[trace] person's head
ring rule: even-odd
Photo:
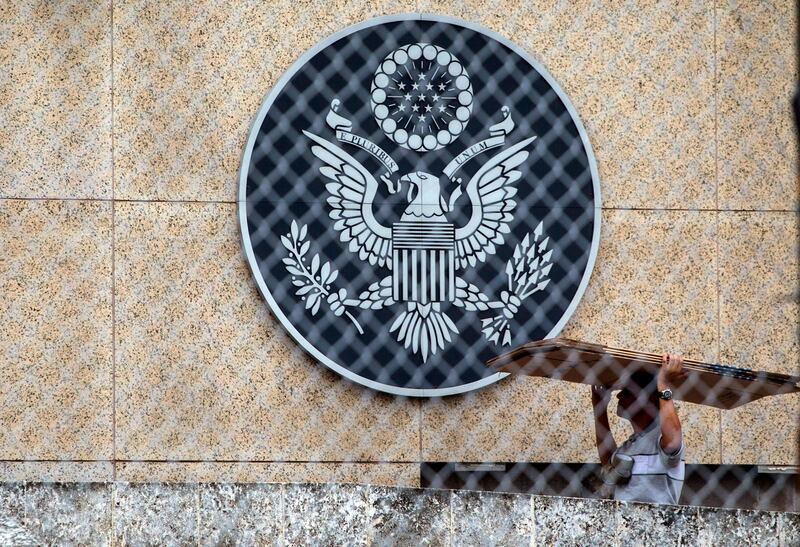
[[[617,395],[618,402],[617,415],[632,422],[648,423],[658,416],[659,404],[656,377],[643,371],[637,371],[631,376],[627,385]]]

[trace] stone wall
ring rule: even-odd
[[[596,267],[584,298],[563,334],[574,338],[650,351],[678,351],[694,358],[786,373],[800,374],[798,331],[798,153],[788,104],[797,76],[795,4],[791,1],[555,2],[260,2],[18,1],[0,6],[0,314],[0,479],[92,480],[360,481],[417,486],[420,461],[595,461],[587,388],[540,380],[507,380],[467,396],[425,401],[379,395],[347,382],[307,358],[285,335],[258,294],[242,255],[236,218],[237,168],[250,121],[271,85],[301,53],[328,34],[371,16],[408,11],[438,12],[477,22],[521,45],[548,68],[572,100],[584,122],[597,157],[603,192],[602,237]],[[798,464],[800,395],[762,400],[730,412],[681,404],[690,462]]]
[[[738,545],[787,546],[800,544],[800,514],[620,503],[607,501],[491,493],[358,486],[278,484],[21,484],[0,485],[0,545],[56,544],[105,545],[222,545],[245,544],[274,545],[498,545],[517,546],[540,545],[617,545],[623,546],[708,545]]]

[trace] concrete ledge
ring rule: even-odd
[[[228,544],[305,545],[309,544],[476,545],[729,545],[750,544],[782,546],[800,544],[800,514],[622,503],[598,500],[460,491],[412,489],[351,485],[143,483],[0,483],[0,545],[64,544],[97,545],[209,545]]]

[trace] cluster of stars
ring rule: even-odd
[[[444,147],[460,134],[470,116],[473,97],[469,78],[460,62],[453,56],[442,48],[432,44],[409,44],[398,49],[384,59],[375,74],[371,91],[371,103],[375,119],[388,137],[401,146],[416,151],[430,151]]]
[[[453,116],[452,112],[448,112],[448,108],[453,108],[446,102],[454,99],[453,93],[454,89],[451,85],[452,79],[447,77],[447,72],[443,73],[437,65],[434,69],[429,66],[427,71],[415,62],[410,64],[411,70],[406,66],[398,67],[398,71],[392,75],[393,87],[388,91],[398,91],[397,95],[387,95],[391,99],[395,99],[395,103],[388,103],[389,107],[395,109],[390,113],[400,126],[414,132],[423,133],[436,130],[447,126],[447,118]]]

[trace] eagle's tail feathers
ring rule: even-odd
[[[457,334],[458,330],[454,322],[442,311],[439,303],[431,303],[423,305],[415,302],[409,302],[406,309],[397,317],[390,328],[390,332],[396,332],[397,339],[406,349],[410,347],[413,353],[420,353],[424,363],[428,357],[437,353],[440,349],[444,349],[447,343],[452,342],[451,333]]]

